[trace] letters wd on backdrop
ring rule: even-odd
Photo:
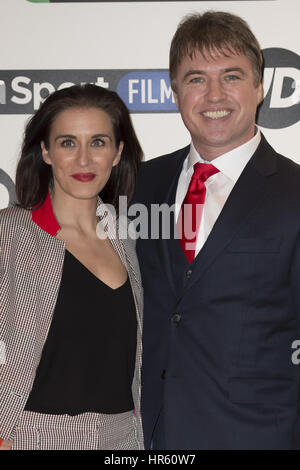
[[[299,141],[300,95],[299,19],[300,15],[300,0],[170,1],[139,1],[63,0],[8,0],[0,3],[0,35],[1,43],[0,66],[0,209],[15,201],[13,180],[25,123],[48,93],[74,83],[91,82],[117,91],[130,109],[135,127],[147,159],[172,151],[189,143],[189,137],[178,112],[171,92],[168,74],[168,54],[171,39],[181,18],[188,13],[210,9],[230,11],[245,18],[260,42],[265,58],[265,71],[264,82],[265,98],[258,117],[258,122],[269,141],[278,151],[300,163]]]

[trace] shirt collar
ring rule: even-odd
[[[56,236],[61,227],[58,223],[54,213],[51,199],[49,191],[45,200],[41,206],[36,209],[32,209],[32,221],[37,224],[40,228],[52,236]]]
[[[49,191],[44,202],[37,209],[33,208],[31,216],[33,222],[37,224],[41,229],[49,234],[54,238],[61,229],[54,213],[51,197]],[[108,212],[106,206],[98,195],[97,202],[97,210],[96,215],[103,219],[107,216]]]
[[[240,176],[243,170],[256,150],[261,140],[261,134],[259,128],[256,126],[256,132],[253,138],[240,146],[216,158],[212,162],[208,162],[202,158],[195,148],[193,142],[191,142],[187,165],[187,172],[196,162],[207,163],[211,163],[223,174],[233,181],[236,182]]]

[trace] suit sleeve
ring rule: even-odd
[[[294,304],[296,325],[294,343],[297,349],[293,349],[291,344],[291,355],[300,359],[300,354],[298,354],[300,342],[300,235],[299,233],[295,247],[292,259],[291,270],[291,288],[293,304]],[[295,367],[297,368],[296,373],[296,378],[298,382],[298,399],[297,408],[298,414],[297,419],[295,425],[293,443],[293,449],[300,450],[300,365],[299,361],[293,361]]]

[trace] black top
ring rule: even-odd
[[[134,408],[131,389],[135,365],[137,324],[135,305],[129,279],[119,288],[113,289],[101,281],[94,275],[68,251],[66,251],[60,288],[50,330],[43,351],[31,393],[24,409],[42,413],[74,415],[85,412],[91,412],[111,414],[125,412]]]

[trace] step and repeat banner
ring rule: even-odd
[[[1,42],[0,65],[0,209],[15,201],[14,178],[25,123],[47,95],[55,90],[77,83],[92,83],[117,91],[129,109],[147,160],[189,144],[189,135],[182,122],[171,91],[168,73],[168,56],[171,39],[181,18],[189,13],[209,10],[223,10],[242,16],[248,23],[261,44],[265,61],[264,88],[265,98],[258,116],[258,123],[270,142],[277,151],[300,163],[299,139],[300,129],[300,45],[299,30],[300,0],[166,1],[36,0],[0,0],[0,36]]]

